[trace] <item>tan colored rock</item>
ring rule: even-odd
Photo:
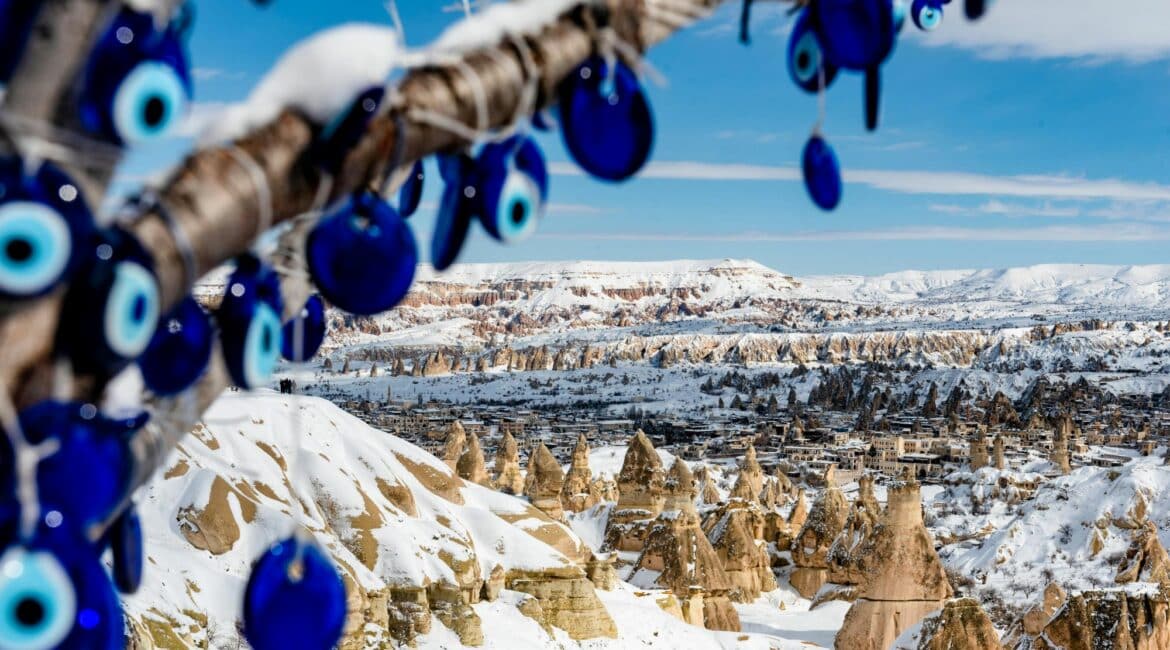
[[[214,555],[220,555],[231,550],[240,537],[240,525],[252,522],[256,514],[256,503],[217,475],[211,482],[205,506],[198,508],[194,506],[185,506],[180,508],[176,515],[178,525],[188,542],[197,549],[204,550]],[[244,522],[237,522],[231,504],[234,499],[238,506]]]
[[[597,590],[610,591],[616,588],[620,582],[616,569],[616,557],[610,554],[595,555],[591,553],[586,565],[586,575]]]
[[[562,629],[574,640],[579,640],[602,637],[617,638],[617,628],[604,605],[598,598],[592,584],[578,567],[568,567],[561,571],[527,572],[515,571],[509,572],[506,582],[509,589],[529,594],[538,600],[545,623]]]
[[[856,586],[864,582],[863,561],[859,553],[876,529],[882,517],[881,507],[873,492],[873,477],[867,474],[859,478],[859,494],[850,507],[849,516],[842,530],[833,543],[828,554],[828,581],[836,584]]]
[[[707,515],[703,528],[732,585],[728,595],[735,602],[745,603],[754,601],[762,593],[776,588],[774,576],[771,570],[771,560],[768,555],[763,538],[766,525],[766,517],[757,503],[733,500]]]
[[[676,458],[664,480],[663,493],[663,512],[676,511],[683,514],[697,517],[694,501],[696,491],[694,475],[685,462]]]
[[[729,495],[729,499],[736,500],[757,505],[759,505],[758,494],[760,493],[753,488],[753,477],[745,472],[741,471],[737,478]]]
[[[994,465],[996,469],[1002,470],[1006,468],[1005,453],[1003,435],[997,435],[994,441],[993,446]]]
[[[622,551],[641,551],[648,526],[662,510],[664,499],[664,488],[665,474],[660,458],[646,435],[640,429],[630,442],[617,480],[619,499],[608,519],[606,533],[606,548]]]
[[[971,456],[970,466],[972,470],[976,470],[989,466],[989,457],[987,443],[984,433],[984,429],[981,425],[977,431],[976,437],[970,442],[970,458]]]
[[[829,550],[843,530],[849,515],[849,505],[835,482],[830,481],[817,498],[805,523],[791,544],[792,559],[797,568],[790,574],[790,584],[805,598],[812,599],[829,578]]]
[[[510,432],[506,430],[502,435],[501,441],[497,449],[494,464],[496,489],[508,494],[519,495],[523,493],[524,481],[520,467],[518,444]]]
[[[1153,522],[1147,521],[1144,527],[1133,533],[1131,542],[1115,578],[1116,584],[1125,584],[1135,582],[1149,582],[1163,584],[1170,583],[1170,556],[1159,540],[1157,529]]]
[[[989,617],[976,600],[971,598],[950,599],[941,611],[924,619],[918,634],[912,645],[896,644],[892,650],[1003,650],[998,635]]]
[[[746,479],[754,495],[757,499],[763,488],[763,482],[764,474],[757,458],[757,453],[753,444],[750,443],[744,455],[740,462],[740,475]]]
[[[852,605],[835,639],[835,649],[840,650],[886,650],[901,633],[915,625],[928,614],[941,608],[945,599],[951,597],[952,590],[929,533],[923,524],[920,485],[907,475],[889,487],[887,507],[880,524],[859,552],[864,562],[862,569],[865,579],[860,586],[861,597]]]
[[[565,477],[561,493],[561,499],[564,509],[573,512],[580,512],[596,505],[600,500],[600,495],[594,491],[592,483],[592,473],[589,466],[589,448],[585,435],[580,434],[573,452],[569,470]]]
[[[698,502],[706,505],[716,505],[723,501],[714,480],[706,465],[701,465],[699,473],[695,475],[696,481],[698,485]]]
[[[1071,472],[1071,468],[1069,450],[1071,426],[1060,426],[1057,429],[1049,459],[1055,465],[1058,472],[1062,475],[1067,475]]]
[[[555,520],[563,519],[563,511],[560,496],[564,481],[564,475],[560,465],[544,443],[540,443],[530,457],[525,483],[524,493],[535,507]]]
[[[483,646],[484,638],[481,619],[467,601],[461,589],[447,583],[432,583],[426,590],[431,612],[443,625],[455,632],[464,646]]]
[[[456,419],[448,428],[445,437],[442,460],[448,464],[452,469],[456,469],[459,458],[463,455],[467,442],[466,432],[461,422]]]
[[[418,635],[429,634],[432,626],[432,619],[426,589],[421,586],[389,586],[388,591],[388,630],[392,638],[400,643],[413,646]]]
[[[1029,610],[1022,619],[1022,626],[1025,634],[1035,636],[1041,634],[1048,623],[1067,600],[1067,596],[1063,589],[1056,583],[1050,583],[1044,591],[1042,603]]]
[[[772,511],[782,507],[787,504],[789,498],[787,492],[778,480],[772,477],[766,477],[764,488],[761,493],[759,499],[762,506],[767,510]]]
[[[1162,588],[1156,593],[1133,595],[1117,590],[1093,591],[1072,595],[1047,624],[1041,634],[1030,640],[1033,650],[1163,650],[1170,647],[1170,595]]]
[[[790,512],[788,518],[788,525],[790,530],[799,531],[804,527],[808,514],[807,500],[803,489],[799,489],[794,506]]]
[[[456,472],[460,477],[469,482],[489,487],[491,483],[487,470],[484,455],[477,435],[473,432],[469,437],[466,451],[459,457],[456,467]]]

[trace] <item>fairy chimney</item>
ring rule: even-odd
[[[828,554],[828,581],[837,584],[854,586],[862,584],[866,572],[869,569],[859,551],[870,538],[880,522],[882,514],[881,507],[873,492],[873,476],[866,474],[859,478],[859,494],[851,505],[849,515],[844,527],[833,543]]]
[[[921,627],[901,637],[891,650],[1003,650],[999,638],[991,619],[977,601],[971,597],[948,600],[942,610],[923,619]]]
[[[1157,529],[1154,523],[1147,520],[1144,526],[1133,532],[1131,542],[1122,561],[1115,579],[1116,584],[1139,582],[1166,584],[1170,583],[1170,557],[1159,539]]]
[[[847,501],[835,482],[830,481],[817,498],[803,526],[792,543],[791,549],[793,561],[797,567],[789,578],[794,588],[805,598],[812,598],[828,579],[829,568],[828,551],[844,527],[850,511]]]
[[[505,430],[496,452],[494,463],[496,489],[508,494],[519,495],[523,492],[524,482],[520,467],[518,444],[510,432]]]
[[[696,493],[695,479],[693,474],[685,462],[676,458],[664,480],[664,495],[663,512],[676,511],[688,516],[693,515],[697,517],[694,501]]]
[[[561,494],[562,505],[567,511],[578,512],[594,507],[601,498],[592,484],[592,474],[589,464],[589,448],[585,436],[581,433],[574,449],[569,470],[566,475]]]
[[[487,471],[483,452],[477,435],[473,432],[468,438],[468,445],[466,451],[459,457],[456,468],[457,474],[463,479],[470,482],[486,486],[490,486],[490,478]]]
[[[1060,475],[1068,475],[1071,471],[1071,467],[1069,453],[1069,427],[1063,426],[1058,426],[1053,442],[1053,446],[1049,459],[1056,468]]]
[[[803,489],[798,489],[796,501],[788,517],[788,525],[791,531],[800,531],[805,524],[808,514],[807,500]]]
[[[467,442],[465,429],[460,421],[456,420],[449,425],[446,433],[442,458],[453,470],[456,469],[459,459],[463,454]]]
[[[723,500],[712,476],[706,465],[701,465],[698,472],[695,477],[698,487],[698,502],[705,505],[717,505]]]
[[[941,608],[944,601],[952,596],[952,590],[930,535],[923,522],[920,487],[910,476],[889,486],[887,507],[881,522],[859,553],[864,556],[870,568],[860,586],[860,598],[851,606],[835,639],[835,649],[840,650],[885,650],[907,629],[915,625],[927,615]]]
[[[629,444],[617,479],[619,498],[607,522],[606,548],[622,551],[641,551],[648,525],[662,510],[664,499],[663,493],[665,474],[661,460],[647,436],[639,429]]]
[[[994,465],[997,470],[1004,470],[1006,467],[1004,448],[1004,441],[1002,435],[997,435],[994,441],[993,445]]]
[[[530,457],[525,481],[524,492],[534,506],[555,520],[561,520],[563,516],[560,494],[564,481],[564,474],[560,465],[544,443],[540,443]]]
[[[771,591],[776,588],[774,576],[771,569],[771,560],[767,552],[766,543],[763,539],[766,528],[766,516],[757,502],[733,499],[707,515],[703,528],[733,586],[729,593],[732,601],[742,603],[754,602],[763,592]]]
[[[763,470],[757,459],[757,453],[753,444],[750,443],[740,463],[740,476],[746,480],[754,496],[753,498],[757,498],[763,488],[763,479],[764,475]]]
[[[974,471],[988,466],[989,462],[987,443],[982,426],[977,431],[975,438],[970,442],[970,468]]]

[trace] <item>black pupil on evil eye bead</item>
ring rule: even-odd
[[[134,322],[141,322],[145,317],[147,309],[147,298],[140,294],[135,297],[132,308],[131,316]]]
[[[32,256],[33,250],[32,244],[28,240],[21,238],[16,238],[9,241],[5,247],[5,255],[11,260],[15,262],[24,262]]]
[[[267,351],[271,350],[273,341],[273,334],[270,328],[265,327],[262,333],[261,346],[263,351]]]
[[[511,219],[514,224],[519,224],[523,222],[526,216],[527,211],[523,203],[519,201],[517,201],[512,204],[511,215],[510,214]]]
[[[31,627],[38,625],[44,620],[45,610],[43,603],[37,598],[30,596],[26,596],[17,603],[15,610],[16,619],[24,626]]]
[[[797,61],[798,68],[803,70],[808,68],[811,63],[811,56],[807,51],[803,51],[798,54]]]
[[[166,110],[166,106],[164,100],[156,94],[147,99],[143,111],[143,118],[148,126],[157,126],[164,121]]]

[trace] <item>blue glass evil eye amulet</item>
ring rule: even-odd
[[[125,7],[116,14],[88,57],[79,102],[81,122],[88,131],[115,144],[138,144],[156,139],[165,134],[179,122],[185,113],[192,94],[192,85],[184,43],[191,14],[183,7],[170,24],[158,28],[153,14],[137,12]]]
[[[366,192],[346,199],[325,216],[310,233],[306,243],[308,267],[314,283],[324,298],[341,309],[353,314],[368,315],[384,312],[398,304],[410,289],[418,259],[417,248],[412,234],[405,222],[391,206],[374,193]]]
[[[325,309],[323,299],[318,295],[311,295],[298,313],[283,325],[282,356],[289,361],[298,362],[303,362],[315,356],[324,340],[326,329]],[[298,349],[297,345],[297,339],[301,341]]]
[[[186,296],[162,318],[148,346],[138,361],[145,385],[157,395],[168,396],[177,394],[189,388],[202,376],[210,361],[215,337],[215,328],[210,316],[192,296]]]
[[[911,7],[911,17],[915,24],[920,30],[927,31],[932,31],[936,29],[941,25],[943,18],[943,8],[944,0],[913,0]]]
[[[160,313],[160,296],[151,258],[138,241],[127,232],[117,228],[110,228],[100,233],[87,247],[87,256],[68,292],[58,335],[59,347],[67,351],[78,370],[98,375],[113,376],[145,350],[155,332]]]
[[[45,162],[29,174],[20,158],[0,157],[0,300],[12,301],[45,295],[68,277],[79,265],[94,228],[92,215],[77,186],[53,164]]]
[[[891,0],[818,0],[809,6],[811,23],[818,35],[828,61],[842,68],[863,72],[880,65],[893,49],[895,38],[895,22]]]
[[[54,528],[42,527],[29,544],[11,545],[0,554],[0,646],[6,650],[43,650],[52,649],[116,650],[123,647],[123,623],[120,603],[109,577],[93,547],[82,539],[79,531],[65,524]]]
[[[965,13],[970,20],[976,20],[982,17],[991,6],[994,0],[965,0]]]
[[[332,174],[337,174],[350,151],[359,143],[369,124],[377,112],[385,93],[384,86],[372,86],[363,91],[352,101],[347,109],[336,117],[325,127],[314,145],[312,156],[319,165]]]
[[[237,266],[228,279],[220,306],[215,313],[226,364],[230,375],[236,386],[248,390],[260,387],[268,383],[276,369],[282,344],[282,329],[281,316],[283,305],[277,273],[253,255],[247,254],[237,259]]]
[[[534,232],[543,213],[548,191],[548,175],[544,157],[533,139],[522,136],[514,136],[503,141],[485,145],[477,158],[477,191],[479,202],[477,213],[483,226],[492,237],[504,243],[513,243],[527,238]]]
[[[603,57],[596,56],[589,59],[561,83],[559,103],[561,130],[565,146],[576,163],[593,176],[606,181],[623,181],[637,173],[649,159],[654,139],[654,123],[648,100],[634,72],[619,60],[615,61],[612,70]]]
[[[839,165],[835,153],[830,145],[820,135],[813,135],[806,144],[802,157],[802,169],[805,186],[814,203],[824,211],[833,211],[839,203],[842,195],[842,183]]]
[[[131,503],[117,518],[108,532],[107,537],[112,563],[112,572],[114,583],[120,592],[133,595],[140,587],[144,568],[144,546],[142,526],[136,507]]]
[[[7,83],[15,70],[26,45],[41,3],[24,0],[0,0],[0,39],[5,45],[0,53],[0,83]]]
[[[346,614],[346,597],[344,585],[333,564],[315,544],[300,541],[293,537],[280,542],[268,550],[255,564],[245,590],[244,611],[244,635],[255,650],[284,650],[291,648],[306,650],[326,650],[335,646],[341,636]]]
[[[439,155],[438,160],[440,172],[445,184],[437,212],[431,247],[431,260],[433,267],[440,271],[450,267],[456,260],[466,239],[471,222],[477,209],[477,189],[475,185],[475,161],[465,153],[449,155]]]
[[[839,68],[827,61],[817,35],[810,25],[807,11],[802,11],[798,17],[789,38],[787,54],[788,71],[794,83],[803,90],[810,93],[816,93],[823,86],[827,89],[836,77]]]
[[[425,173],[422,161],[416,161],[410,171],[399,191],[398,206],[398,213],[404,218],[408,218],[416,212],[421,202],[425,178]]]

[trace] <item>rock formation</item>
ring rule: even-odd
[[[864,580],[859,552],[873,534],[881,520],[882,514],[881,507],[873,492],[873,477],[867,474],[859,478],[859,495],[851,505],[849,515],[844,527],[833,543],[828,554],[828,580],[832,583],[849,586],[859,586]]]
[[[502,435],[501,441],[497,449],[494,464],[495,478],[494,482],[496,489],[508,494],[519,495],[523,492],[524,482],[520,467],[518,444],[510,432],[506,430]]]
[[[1154,592],[1131,594],[1118,590],[1091,591],[1072,595],[1043,628],[1039,635],[1024,641],[1033,650],[1157,650],[1170,648],[1170,594],[1165,587]]]
[[[1057,583],[1050,583],[1044,590],[1042,602],[1025,613],[1021,623],[1022,630],[1024,634],[1032,637],[1040,635],[1048,623],[1064,604],[1067,599],[1067,595]]]
[[[833,480],[828,480],[813,506],[805,523],[791,544],[792,559],[797,568],[790,576],[791,585],[805,598],[813,598],[822,585],[828,580],[829,568],[828,553],[834,542],[841,533],[849,516],[850,508],[844,496]]]
[[[746,481],[755,497],[758,498],[763,488],[763,483],[764,475],[763,470],[758,461],[757,454],[754,444],[749,444],[744,456],[741,460],[739,465],[740,471],[740,478]]]
[[[466,481],[490,487],[491,483],[487,470],[483,452],[477,435],[473,432],[468,438],[467,450],[459,457],[456,467],[457,474]]]
[[[974,471],[988,466],[989,462],[987,443],[984,433],[984,429],[981,425],[977,430],[976,436],[972,440],[970,444],[970,468]]]
[[[744,603],[754,601],[763,591],[770,591],[775,588],[775,581],[764,540],[767,527],[767,516],[760,505],[752,485],[756,477],[750,464],[746,464],[747,470],[741,472],[727,502],[708,513],[703,523],[703,528],[732,584],[730,596],[733,601]],[[754,463],[754,452],[750,458]]]
[[[466,444],[466,432],[461,422],[457,420],[450,424],[445,435],[445,440],[441,458],[445,462],[453,469],[456,469],[457,464],[464,451]]]
[[[999,470],[1004,470],[1006,467],[1003,435],[997,435],[994,441],[993,445],[994,467]]]
[[[693,474],[682,460],[676,460],[664,482],[664,508],[650,527],[637,563],[638,568],[657,573],[656,584],[673,592],[680,602],[683,619],[709,629],[739,631],[739,618],[728,596],[733,585],[715,551],[703,531],[694,504],[695,490]]]
[[[617,480],[619,499],[608,520],[605,539],[606,548],[622,551],[641,551],[649,523],[653,521],[662,510],[664,499],[663,493],[665,474],[661,460],[647,436],[639,429],[630,442]]]
[[[904,634],[894,645],[891,650],[1002,650],[1002,646],[991,620],[976,600],[971,598],[950,599],[941,611],[926,617],[918,631],[909,638]]]
[[[524,488],[524,495],[528,497],[532,505],[555,520],[562,520],[564,515],[560,497],[564,481],[564,474],[560,465],[544,443],[540,443],[530,456]]]
[[[807,500],[803,489],[799,489],[796,497],[796,501],[788,517],[788,525],[790,530],[795,531],[800,531],[804,525],[808,515],[808,511]]]
[[[928,614],[941,608],[944,600],[952,595],[951,587],[922,518],[920,485],[906,475],[902,480],[889,485],[887,507],[880,524],[857,554],[864,559],[864,580],[860,586],[860,597],[850,608],[835,640],[836,650],[886,650],[897,637]]]
[[[1067,475],[1071,472],[1071,468],[1069,452],[1069,427],[1063,426],[1058,426],[1053,442],[1053,447],[1049,459],[1055,466],[1058,472],[1062,475]]]
[[[1133,532],[1131,542],[1115,578],[1115,583],[1122,584],[1137,582],[1147,582],[1163,584],[1170,583],[1170,558],[1159,539],[1157,529],[1153,522],[1146,521],[1145,526]]]
[[[600,500],[592,481],[592,473],[589,466],[589,448],[585,436],[581,433],[574,449],[569,470],[566,475],[561,494],[562,504],[566,511],[579,512],[595,506]]]

